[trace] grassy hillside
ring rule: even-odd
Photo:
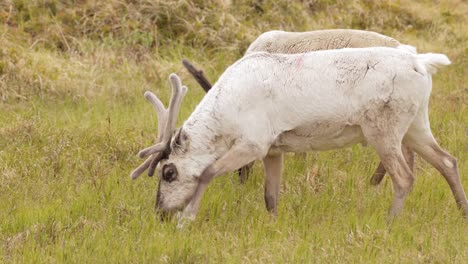
[[[377,31],[417,47],[419,52],[439,52],[447,54],[454,64],[435,75],[430,111],[433,131],[440,144],[458,159],[463,186],[468,190],[468,76],[468,2],[460,0],[382,1],[311,0],[307,1],[225,0],[117,0],[99,1],[77,0],[3,0],[0,7],[0,261],[18,263],[61,263],[65,262],[128,263],[152,262],[163,263],[272,263],[360,262],[375,263],[415,262],[464,263],[468,258],[468,226],[457,209],[449,188],[437,171],[421,160],[417,159],[415,187],[399,220],[387,226],[385,219],[393,192],[389,177],[377,188],[370,186],[369,179],[378,161],[373,149],[356,146],[349,149],[312,154],[304,161],[289,155],[286,159],[278,219],[271,218],[263,207],[263,168],[258,164],[246,185],[240,185],[234,174],[221,177],[211,184],[204,198],[197,220],[184,231],[176,231],[174,222],[161,223],[153,216],[157,181],[146,176],[132,182],[128,175],[140,162],[135,153],[153,142],[156,132],[155,114],[142,96],[144,91],[152,90],[167,100],[169,95],[168,74],[177,72],[189,88],[181,112],[180,123],[188,116],[205,94],[180,64],[182,58],[188,58],[203,67],[210,80],[216,80],[226,67],[241,57],[250,42],[262,32],[275,29],[298,31],[334,28],[353,28]]]

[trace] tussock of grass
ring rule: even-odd
[[[211,81],[215,80],[227,66],[242,56],[249,43],[261,32],[276,29],[299,31],[330,28],[354,28],[378,31],[417,47],[420,52],[443,52],[450,57],[454,64],[435,75],[430,112],[433,131],[440,144],[457,157],[463,186],[468,190],[468,144],[466,140],[468,119],[468,91],[466,73],[468,66],[468,6],[463,0],[423,1],[366,1],[324,0],[304,1],[222,0],[194,1],[178,0],[160,1],[140,0],[110,1],[7,0],[0,3],[0,201],[0,259],[4,262],[147,262],[176,263],[225,262],[268,263],[355,262],[376,263],[415,262],[464,263],[468,257],[468,228],[457,210],[448,186],[438,172],[421,160],[416,162],[416,183],[400,219],[387,225],[385,219],[393,191],[388,177],[379,188],[370,187],[368,180],[378,161],[373,150],[359,146],[348,149],[310,154],[305,161],[292,155],[286,159],[278,216],[276,220],[267,214],[263,202],[263,173],[260,164],[256,165],[253,175],[245,185],[239,185],[234,174],[219,178],[209,188],[196,221],[182,232],[176,231],[174,222],[159,223],[152,214],[157,182],[145,177],[131,182],[127,174],[140,162],[135,155],[140,148],[154,141],[156,125],[153,110],[142,98],[144,90],[154,90],[167,101],[170,90],[166,76],[177,71],[190,89],[181,112],[180,122],[189,116],[204,94],[180,64],[181,59],[187,57],[203,68]]]

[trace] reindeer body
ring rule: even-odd
[[[222,124],[210,124],[210,128],[226,139],[222,143],[240,139],[247,140],[261,148],[264,156],[268,151],[279,152],[300,152],[333,149],[366,142],[360,126],[368,122],[374,122],[372,117],[382,114],[397,115],[408,112],[414,114],[430,95],[430,80],[414,56],[387,48],[379,48],[360,51],[355,49],[324,51],[303,54],[289,55],[258,53],[247,56],[229,68],[203,100],[188,120],[187,124],[195,123],[200,120],[199,113],[209,110],[211,114],[202,116],[209,119],[222,120]],[[392,108],[393,100],[398,101],[398,108]],[[203,122],[199,129],[206,129]]]

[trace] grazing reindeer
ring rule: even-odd
[[[407,49],[415,53],[417,52],[413,47],[401,44],[400,42],[390,37],[375,32],[349,29],[334,29],[332,30],[322,30],[302,32],[269,31],[262,34],[250,44],[245,54],[246,55],[256,52],[262,52],[289,54],[294,54],[322,50],[349,48],[358,48],[382,46]],[[196,69],[191,62],[184,58],[182,63],[204,90],[208,92],[212,86],[201,70]],[[371,184],[378,185],[382,180],[386,172],[381,162],[371,178]],[[402,150],[409,166],[413,171],[414,163],[414,154],[412,150],[404,146]],[[241,183],[244,183],[254,163],[250,163],[238,170]]]
[[[141,157],[153,155],[131,174],[136,177],[153,164],[159,162],[157,169],[160,176],[156,207],[166,213],[183,210],[178,222],[182,224],[185,219],[194,219],[198,211],[203,193],[212,179],[261,158],[265,169],[265,198],[268,210],[276,214],[277,204],[284,152],[320,151],[346,147],[359,143],[373,146],[393,181],[394,195],[388,217],[394,217],[402,210],[405,200],[413,185],[414,178],[401,150],[402,143],[407,145],[437,169],[446,179],[463,214],[468,217],[468,203],[458,173],[456,159],[438,145],[431,132],[428,114],[428,106],[432,85],[432,76],[439,67],[450,64],[449,58],[441,54],[416,54],[393,48],[374,47],[374,48],[328,50],[302,54],[286,55],[266,53],[255,53],[244,57],[228,68],[182,126],[176,130],[174,126],[181,95],[185,93],[179,78],[174,73],[170,77],[174,92],[169,109],[164,111],[164,107],[155,96],[148,92],[144,95],[151,101],[165,124],[157,144],[139,152]],[[171,131],[175,131],[170,140]]]

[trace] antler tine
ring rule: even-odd
[[[162,151],[166,148],[166,145],[164,141],[162,142],[160,142],[152,146],[146,148],[142,150],[138,153],[138,155],[140,158],[144,158],[148,156],[149,155]]]
[[[144,95],[147,100],[148,101],[152,104],[157,114],[158,118],[158,130],[157,143],[158,141],[159,143],[162,138],[162,132],[166,124],[167,120],[167,111],[164,106],[160,99],[153,93],[149,91],[146,91]]]
[[[141,165],[131,172],[130,177],[134,180],[140,176],[150,165],[153,159],[153,157],[151,156],[145,160]]]
[[[153,93],[147,90],[144,95],[148,102],[152,104],[157,114],[158,118],[158,130],[157,141],[156,139],[157,144],[144,149],[139,152],[138,155],[140,158],[144,158],[154,153],[161,151],[165,145],[161,143],[161,141],[164,135],[163,130],[167,123],[168,111],[164,106],[160,99]],[[150,165],[148,164],[145,169]]]
[[[169,115],[167,123],[172,128],[171,131],[175,129],[180,109],[181,104],[185,95],[186,94],[188,89],[186,86],[183,86],[179,89],[181,89],[179,96],[175,100],[173,105],[170,105],[168,111],[169,111]]]
[[[144,95],[147,100],[153,105],[158,115],[163,114],[166,109],[160,99],[153,93],[149,91],[146,91]]]
[[[186,86],[182,86],[181,80],[179,76],[174,73],[170,75],[170,80],[172,85],[173,91],[173,92],[170,103],[168,108],[169,114],[168,112],[168,117],[166,125],[166,131],[170,134],[175,128],[180,108],[181,103],[187,91],[187,87]]]

